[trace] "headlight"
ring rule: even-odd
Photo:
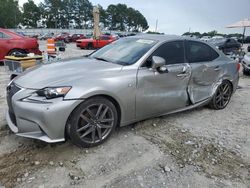
[[[59,97],[63,97],[68,93],[71,88],[72,87],[49,87],[51,88],[46,88],[36,91],[36,92],[39,96],[43,96],[47,98],[48,99],[50,99]]]

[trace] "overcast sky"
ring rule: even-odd
[[[225,28],[225,26],[243,19],[248,18],[250,19],[250,0],[155,0],[151,1],[145,0],[89,0],[94,5],[100,4],[105,8],[110,4],[114,4],[123,3],[140,11],[146,18],[150,27],[150,30],[155,31],[156,20],[158,19],[158,31],[163,32],[167,34],[182,34],[190,29],[193,31],[205,32],[213,30],[216,30],[220,32],[227,33],[242,32],[242,29],[229,29]],[[21,6],[22,4],[28,0],[19,0]],[[38,4],[42,0],[33,0]],[[247,29],[247,34],[250,35],[250,28]]]

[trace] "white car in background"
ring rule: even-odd
[[[206,42],[207,42],[212,38],[209,36],[204,36],[199,40]]]
[[[247,50],[249,51],[244,55],[243,61],[242,59],[243,73],[245,75],[250,75],[250,47],[249,45]]]
[[[213,36],[212,39],[223,39],[225,37],[217,35],[215,36]]]

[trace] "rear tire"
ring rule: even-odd
[[[75,145],[82,147],[91,147],[99,145],[108,139],[114,130],[118,123],[118,116],[117,111],[115,106],[112,102],[107,99],[103,97],[95,97],[89,99],[78,106],[72,113],[70,117],[66,127],[67,135]]]
[[[224,80],[218,87],[212,99],[209,104],[210,108],[217,110],[219,110],[223,109],[227,106],[230,101],[233,91],[233,90],[232,86],[230,82],[226,80]]]

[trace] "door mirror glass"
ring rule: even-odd
[[[152,59],[152,69],[156,70],[157,69],[165,65],[166,63],[165,59],[161,57],[157,56],[153,56]]]

